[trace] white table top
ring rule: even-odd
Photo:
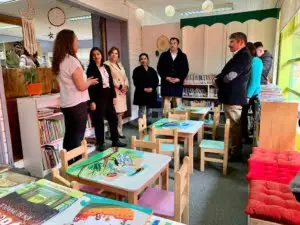
[[[122,148],[119,148],[118,153],[113,153],[113,149],[111,148],[103,152],[97,154],[67,169],[67,174],[73,176],[78,176],[82,179],[84,179],[108,186],[131,192],[137,191],[171,161],[171,157],[165,155],[157,154]]]

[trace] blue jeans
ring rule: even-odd
[[[147,123],[150,123],[151,122],[152,114],[152,108],[150,108],[147,106],[139,106],[138,112],[139,118],[142,118],[145,113],[146,113]]]

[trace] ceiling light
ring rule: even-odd
[[[136,18],[139,20],[142,20],[144,17],[145,11],[143,9],[139,8],[137,8],[135,14],[136,14]]]
[[[205,0],[202,5],[202,10],[208,12],[212,12],[214,5],[212,1],[210,0]]]
[[[12,3],[20,0],[0,0],[0,4],[3,4]]]
[[[90,20],[91,18],[91,16],[89,15],[85,16],[71,17],[67,18],[67,21],[73,21],[86,20]]]
[[[17,28],[22,28],[20,26],[14,25],[8,25],[4,26],[0,26],[0,30],[8,29]]]
[[[171,17],[173,17],[175,14],[175,9],[172,5],[168,5],[167,7],[166,5],[165,12],[166,16]]]

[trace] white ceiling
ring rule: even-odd
[[[168,23],[175,22],[180,22],[180,18],[189,18],[187,17],[181,17],[180,13],[176,13],[174,17],[169,17],[165,16],[164,10],[167,5],[173,5],[176,10],[181,9],[197,7],[201,7],[204,0],[127,0],[140,7],[163,20]],[[211,13],[195,15],[194,17],[207,16],[212,15],[232,13],[248,11],[259,10],[263,9],[274,8],[278,0],[212,0],[214,4],[234,3],[234,10],[226,11],[220,13],[214,12],[216,13]]]
[[[72,21],[68,21],[62,26],[58,28],[54,27],[49,23],[47,14],[49,10],[53,7],[59,7],[63,9],[67,18],[87,15],[91,14],[82,10],[54,0],[33,0],[33,5],[36,11],[35,22],[36,20],[36,25],[37,39],[44,40],[50,40],[48,34],[51,32],[55,34],[64,29],[70,29],[74,30],[80,40],[85,40],[92,39],[92,33],[91,20]],[[21,0],[16,2],[5,4],[0,4],[0,14],[4,14],[19,17],[19,10],[23,11],[27,11],[27,0]],[[17,28],[13,28],[4,30],[0,28],[0,35],[8,35],[13,36],[22,37],[22,31],[21,27]],[[0,24],[0,27],[4,25]]]

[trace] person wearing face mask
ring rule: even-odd
[[[110,67],[114,85],[115,91],[116,93],[115,104],[114,104],[118,119],[118,128],[119,138],[125,138],[124,134],[123,133],[123,118],[124,114],[127,110],[127,106],[126,93],[127,93],[129,88],[129,84],[124,67],[122,65],[119,60],[120,58],[120,52],[118,48],[114,47],[113,47],[108,51],[109,59],[109,60],[104,63]]]
[[[135,68],[133,72],[133,82],[135,86],[134,100],[133,104],[139,106],[139,118],[142,118],[146,111],[147,117],[147,123],[150,124],[152,116],[152,108],[156,106],[157,97],[157,93],[156,89],[158,85],[159,80],[158,79],[157,72],[151,67],[149,67],[149,59],[148,54],[144,53],[139,55],[139,60],[141,65]]]
[[[87,103],[89,99],[88,87],[98,84],[98,79],[92,77],[88,78],[84,72],[81,64],[77,58],[76,54],[78,50],[78,39],[74,32],[71,30],[64,29],[57,34],[54,44],[53,52],[52,71],[56,76],[60,89],[60,104],[62,112],[64,116],[65,127],[65,131],[63,143],[63,148],[69,151],[80,146],[85,134],[87,120],[88,118]]]
[[[170,102],[172,100],[175,107],[181,106],[182,102],[183,83],[188,74],[189,70],[189,66],[187,56],[183,53],[179,47],[179,39],[174,37],[170,38],[170,48],[167,52],[162,53],[158,61],[157,70],[161,79],[161,95],[163,98],[163,113],[165,117],[171,107]]]
[[[99,47],[93,47],[90,52],[90,62],[87,71],[87,76],[97,78],[99,83],[93,86],[89,87],[90,101],[90,109],[92,113],[92,120],[95,131],[97,141],[96,150],[101,151],[105,150],[104,145],[104,117],[107,118],[109,125],[112,143],[112,147],[124,147],[127,145],[119,141],[118,133],[117,128],[118,120],[116,112],[114,106],[114,101],[116,97],[113,81],[111,73],[110,67],[104,64],[103,52]]]

